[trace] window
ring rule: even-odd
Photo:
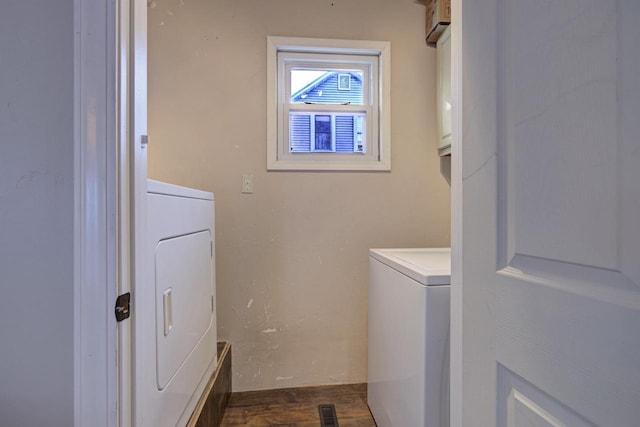
[[[346,73],[348,74],[338,74],[338,90],[345,90],[343,91],[351,90],[351,74]]]
[[[268,170],[390,170],[389,69],[390,46],[388,42],[380,42],[268,37]]]

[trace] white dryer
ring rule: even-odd
[[[378,427],[448,427],[449,359],[448,345],[450,302],[450,248],[445,248],[431,249],[371,249],[368,326],[368,404]]]
[[[189,419],[216,365],[216,346],[214,200],[212,193],[149,180],[147,187],[147,242],[145,278],[143,285],[136,288],[134,293],[135,315],[134,320],[135,330],[135,395],[134,406],[136,427],[165,427],[184,426]]]

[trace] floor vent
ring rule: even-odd
[[[335,409],[335,405],[331,404],[318,405],[320,417],[321,427],[339,427],[338,423]]]

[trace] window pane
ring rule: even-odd
[[[325,104],[332,105],[363,105],[363,73],[359,71],[304,70],[292,69],[290,78],[291,84],[291,103]]]
[[[338,90],[351,90],[351,75],[348,73],[344,74],[338,74]]]
[[[364,132],[366,116],[362,113],[339,113],[323,114],[315,112],[309,113],[291,112],[289,118],[289,152],[310,153],[318,152],[322,153],[333,152],[344,154],[355,153],[362,154],[366,153]]]
[[[330,132],[331,130],[331,116],[327,115],[316,115],[315,118],[315,129],[316,133],[325,132]]]

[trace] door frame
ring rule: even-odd
[[[134,206],[142,207],[146,188],[146,146],[141,143],[140,135],[146,132],[146,0],[74,0],[74,263],[74,425],[78,427],[89,425],[99,427],[131,426],[134,415],[132,397],[135,383],[132,366],[132,318],[116,324],[114,311],[117,295],[132,291],[134,281],[140,277],[140,271],[133,268],[136,255],[141,256],[143,236],[134,224],[144,212]]]
[[[462,27],[463,0],[451,0],[452,23],[451,34],[451,86],[452,120],[451,167],[451,283],[450,332],[450,427],[462,427],[463,402],[462,397],[462,367],[463,359],[462,346],[463,330],[462,326],[463,314],[463,294],[464,290],[462,269],[463,253],[463,205],[462,188],[463,178],[462,174],[464,141],[462,108],[463,94],[463,64]]]
[[[115,33],[116,13],[115,2],[74,0],[74,256],[74,426],[115,426],[117,422],[116,361],[116,326],[113,308],[117,291],[117,255],[116,222],[117,191],[115,183],[117,179],[115,93],[115,50]]]

